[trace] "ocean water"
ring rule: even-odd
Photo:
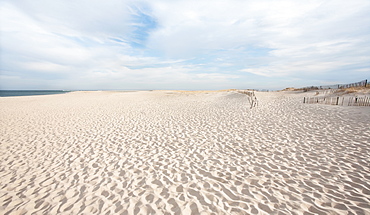
[[[44,95],[61,94],[66,93],[71,91],[55,90],[0,90],[0,97],[6,97],[23,96],[27,96]]]

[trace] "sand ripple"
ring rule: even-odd
[[[251,109],[246,96],[235,92],[206,92],[200,93],[155,91],[126,93],[114,92],[78,92],[61,95],[9,98],[0,98],[0,214],[308,214],[370,214],[370,110],[362,107],[340,107],[321,105],[304,105],[301,100],[302,95],[290,93],[256,93],[259,100],[258,107]]]

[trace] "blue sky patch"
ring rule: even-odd
[[[132,25],[134,29],[132,32],[131,36],[130,45],[134,48],[143,48],[145,47],[145,43],[147,40],[151,31],[157,28],[158,24],[155,18],[151,16],[148,12],[141,8],[135,8],[135,12],[132,16]]]

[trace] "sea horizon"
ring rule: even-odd
[[[0,97],[11,97],[24,96],[28,96],[45,95],[62,94],[70,92],[72,92],[72,90],[0,90]]]

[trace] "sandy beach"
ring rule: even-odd
[[[72,92],[67,94],[0,98],[0,214],[305,214],[370,214],[370,107],[331,106],[318,104],[302,104],[303,96],[314,94],[295,92],[257,92],[258,106],[251,109],[246,95],[233,91],[197,92],[173,91],[97,92]]]

